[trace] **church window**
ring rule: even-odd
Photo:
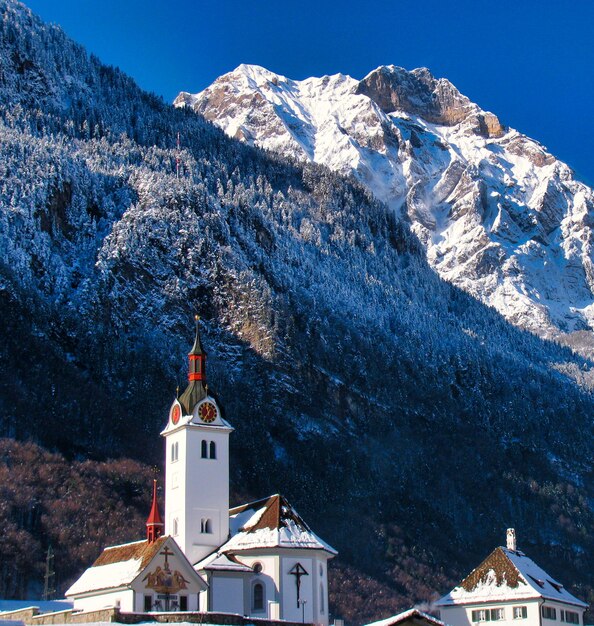
[[[256,582],[253,587],[252,598],[252,610],[256,611],[260,611],[264,610],[265,598],[264,587],[262,583]]]
[[[321,582],[320,585],[320,613],[324,614],[325,610],[325,599],[324,586]]]
[[[179,610],[182,611],[188,611],[188,597],[185,595],[180,595],[179,598]]]
[[[252,567],[253,571],[257,574],[261,573],[263,571],[263,567],[261,563],[257,562],[255,562]]]
[[[174,462],[178,460],[179,444],[180,443],[176,442],[171,445],[171,461]]]
[[[211,441],[210,444],[210,459],[216,459],[216,445],[214,441]]]
[[[172,532],[173,536],[177,536],[178,534],[178,519],[176,518],[173,519],[172,528]]]
[[[210,519],[208,518],[202,518],[201,521],[201,533],[205,533],[207,534],[212,533],[212,523]]]
[[[144,595],[144,612],[150,612],[152,609],[152,595]]]
[[[202,440],[201,443],[201,458],[205,458],[204,459],[208,458],[208,443],[206,440]]]

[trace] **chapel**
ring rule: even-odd
[[[189,354],[188,386],[171,404],[166,425],[161,434],[165,441],[165,513],[162,519],[157,502],[156,480],[153,486],[153,502],[146,526],[146,539],[118,546],[107,547],[65,594],[74,602],[74,611],[88,611],[117,606],[122,612],[155,612],[188,611],[234,613],[238,615],[328,625],[328,562],[338,552],[317,536],[284,497],[278,494],[232,508],[229,502],[229,439],[233,429],[224,416],[221,405],[208,388],[206,380],[206,354],[201,341],[197,317],[195,339]]]

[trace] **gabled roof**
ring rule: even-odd
[[[377,621],[367,625],[368,626],[396,626],[407,622],[420,626],[446,626],[446,624],[440,620],[432,616],[417,609],[414,608],[401,613],[379,621]]]
[[[566,603],[585,608],[589,606],[568,592],[561,584],[543,570],[521,551],[498,547],[454,589],[437,602],[437,606],[443,606],[487,602],[542,598]]]
[[[299,548],[323,550],[333,555],[337,554],[336,550],[319,538],[310,528],[283,496],[277,494],[270,497],[237,507],[230,510],[230,529],[231,539],[218,550],[223,553],[260,548]]]
[[[151,543],[145,540],[105,548],[96,560],[66,592],[65,596],[72,596],[106,589],[117,588],[131,584],[136,577],[149,563],[158,552],[169,537],[164,536]]]
[[[141,541],[106,548],[97,559],[67,591],[66,596],[70,597],[88,594],[102,594],[112,589],[129,588],[139,577],[143,576],[158,554],[165,555],[165,565],[169,556],[174,557],[182,568],[185,574],[194,579],[194,583],[201,589],[207,586],[203,579],[198,575],[172,536],[163,536],[153,542]],[[168,571],[166,565],[163,570],[159,564],[155,571]],[[148,572],[147,577],[154,576],[156,572]],[[180,573],[175,569],[173,578]],[[166,553],[165,547],[173,550]],[[184,578],[184,583],[192,582]]]

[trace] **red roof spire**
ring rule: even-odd
[[[154,478],[153,485],[153,493],[152,504],[150,512],[146,522],[147,538],[148,543],[152,543],[162,535],[164,529],[164,525],[159,510],[157,500],[157,480]]]

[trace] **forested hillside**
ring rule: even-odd
[[[186,353],[191,343],[193,313],[202,315],[204,343],[209,354],[209,378],[233,426],[231,474],[236,501],[282,491],[316,531],[339,550],[332,611],[357,623],[430,599],[450,585],[502,541],[506,526],[517,527],[520,546],[585,600],[594,587],[591,557],[594,544],[592,416],[594,403],[588,388],[593,362],[509,325],[496,312],[436,277],[407,226],[354,182],[316,165],[296,165],[235,142],[191,111],[179,111],[141,90],[117,69],[105,67],[53,26],[44,25],[17,1],[0,0],[0,246],[1,254],[0,435],[43,445],[73,472],[86,460],[122,459],[108,468],[128,467],[126,456],[149,465],[161,463],[160,432],[177,385],[184,386]],[[0,566],[18,581],[6,593],[22,595],[39,584],[48,532],[26,522],[18,508],[2,512],[18,532],[32,532],[40,546],[24,559],[26,542],[13,542],[13,552],[0,552]],[[135,494],[114,500],[135,508],[135,522],[124,532],[111,526],[88,540],[97,546],[142,534],[142,504]],[[79,572],[82,559],[63,545],[62,582]],[[180,177],[176,177],[176,133],[182,141]],[[47,453],[36,449],[29,466],[42,465]],[[4,472],[0,489],[8,490],[14,473]],[[147,473],[131,469],[134,485]],[[103,474],[98,479],[108,491],[112,483]]]

